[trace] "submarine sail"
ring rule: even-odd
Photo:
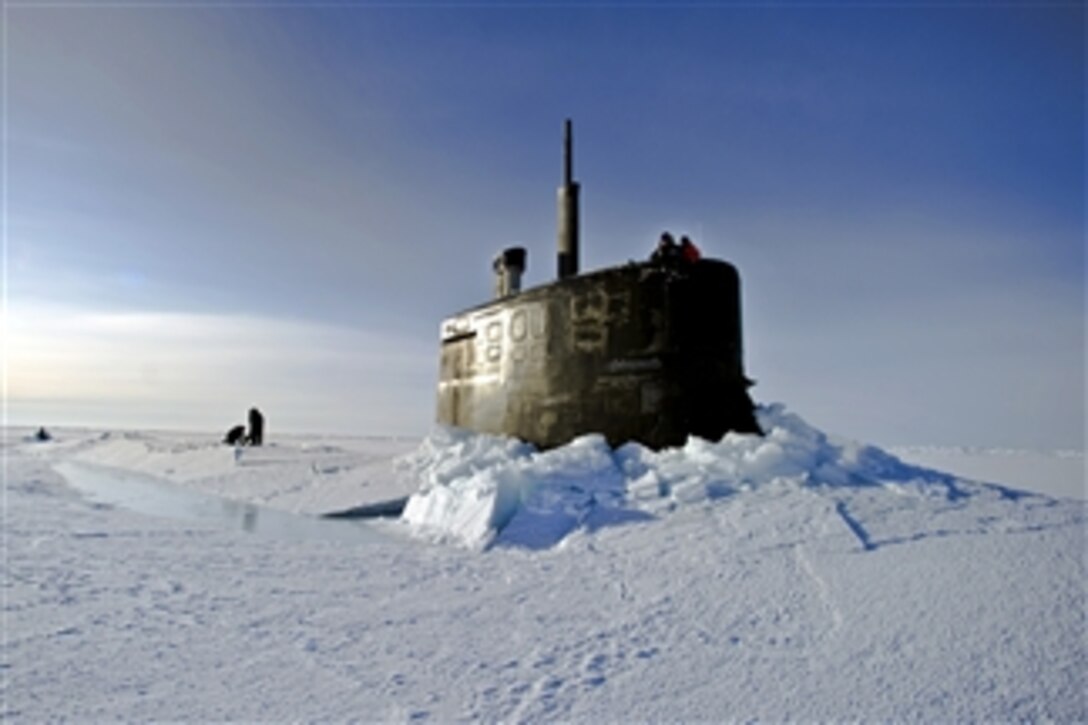
[[[556,447],[587,433],[602,433],[613,447],[633,440],[656,449],[684,444],[689,434],[716,440],[729,431],[759,433],[743,365],[740,278],[735,266],[720,260],[659,259],[579,274],[578,185],[572,178],[570,121],[566,121],[564,139],[564,178],[559,190],[558,280],[526,290],[502,280],[496,286],[496,298],[442,321],[437,422],[480,432],[518,437],[542,448]],[[494,269],[501,280],[519,279],[525,264],[525,250],[514,247],[497,256]]]

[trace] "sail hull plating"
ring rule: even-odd
[[[655,448],[682,445],[690,434],[715,440],[728,431],[758,432],[743,365],[739,276],[732,265],[714,259],[688,264],[636,263],[567,278],[467,310],[443,322],[437,417],[440,423],[482,432],[514,436],[548,449],[588,433],[602,433],[613,446],[634,440]]]

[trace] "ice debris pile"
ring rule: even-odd
[[[613,450],[601,435],[584,435],[564,447],[542,452],[518,440],[441,428],[422,442],[420,448],[395,462],[400,474],[421,481],[421,488],[408,502],[402,517],[419,533],[478,549],[501,543],[540,548],[552,546],[578,527],[650,517],[683,505],[699,504],[774,482],[810,486],[850,486],[905,485],[933,489],[936,495],[956,497],[956,482],[951,476],[907,464],[876,447],[833,438],[811,426],[780,404],[758,407],[757,416],[765,436],[729,433],[717,442],[691,437],[685,446],[656,452],[633,442]]]

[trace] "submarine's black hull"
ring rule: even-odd
[[[739,277],[733,265],[715,259],[690,263],[639,263],[566,278],[473,308],[443,321],[437,421],[475,431],[515,436],[544,448],[559,446],[585,433],[601,432],[613,446],[634,440],[654,448],[682,445],[690,434],[716,440],[729,431],[759,433],[743,367]]]

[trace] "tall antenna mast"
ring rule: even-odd
[[[573,180],[573,144],[572,123],[570,119],[566,119],[564,127],[564,166],[563,183],[558,190],[558,279],[578,275],[579,265],[579,184]]]

